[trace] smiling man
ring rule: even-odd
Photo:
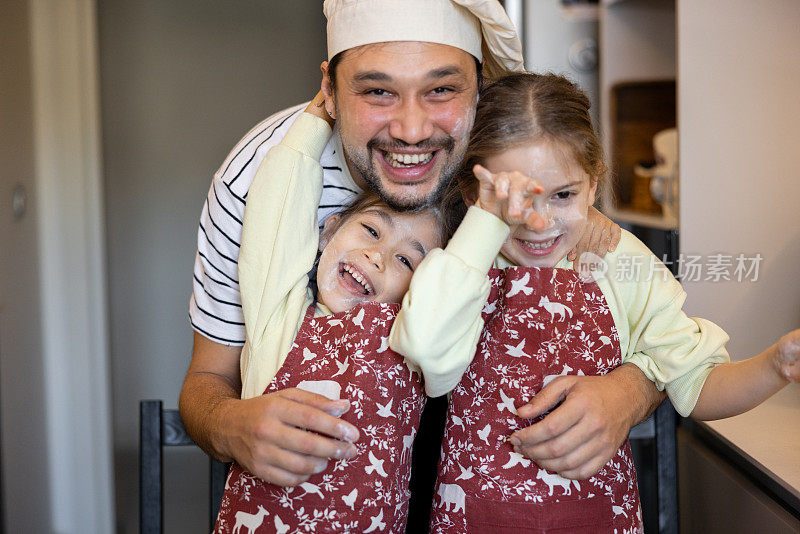
[[[438,200],[458,167],[465,148],[477,101],[479,65],[472,56],[455,47],[423,42],[390,42],[363,46],[343,53],[339,61],[323,68],[326,75],[322,88],[333,109],[329,110],[336,118],[347,162],[353,176],[378,193],[382,200],[395,210],[415,209]],[[334,68],[340,85],[332,86],[330,73]]]
[[[335,133],[319,159],[324,169],[322,200],[317,213],[320,225],[366,188],[374,189],[388,205],[399,210],[415,210],[438,200],[461,160],[473,121],[481,78],[522,69],[521,47],[510,21],[497,0],[325,0],[324,9],[328,22],[328,62],[322,64],[324,105],[336,122]],[[189,433],[203,449],[225,462],[233,459],[263,480],[282,485],[297,485],[326,466],[328,459],[353,456],[360,430],[338,418],[350,404],[295,389],[241,399],[240,357],[245,335],[238,282],[237,263],[247,191],[266,152],[280,141],[306,104],[273,115],[258,125],[236,146],[215,175],[201,218],[189,315],[195,332],[193,354],[180,397],[181,413]],[[574,476],[586,476],[600,469],[622,443],[632,425],[644,418],[663,398],[637,368],[627,365],[591,381],[576,380],[552,393],[566,400],[541,423],[531,426],[519,447],[544,468]],[[595,227],[603,230],[608,220],[594,211]],[[594,238],[606,247],[612,235],[606,229],[604,238]]]

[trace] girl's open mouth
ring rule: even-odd
[[[364,296],[368,296],[374,294],[374,290],[370,280],[366,275],[355,266],[347,263],[339,263],[339,278],[341,283],[347,290],[355,295]]]
[[[534,241],[523,240],[515,237],[514,240],[519,247],[523,249],[523,251],[532,256],[545,256],[551,254],[557,247],[563,234],[557,236],[548,240]]]

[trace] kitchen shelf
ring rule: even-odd
[[[675,0],[605,0],[600,3],[599,36],[600,67],[599,72],[600,128],[603,146],[613,178],[607,188],[601,194],[600,204],[604,213],[618,222],[664,230],[676,230],[679,221],[663,217],[661,207],[652,199],[647,178],[637,176],[634,170],[637,165],[654,160],[653,136],[660,131],[676,127],[676,55]]]
[[[679,226],[677,220],[670,218],[666,218],[658,214],[650,214],[624,208],[612,207],[603,209],[605,215],[618,223],[624,223],[651,228],[663,230],[677,230]]]

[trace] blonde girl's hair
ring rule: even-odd
[[[474,195],[477,180],[472,171],[475,164],[482,163],[488,158],[510,149],[544,140],[556,143],[568,152],[592,180],[603,180],[608,172],[600,142],[594,129],[589,111],[591,103],[585,93],[574,83],[562,76],[550,73],[544,74],[518,73],[503,77],[486,86],[481,93],[470,138],[462,164],[454,179],[454,185],[448,193],[448,205],[454,205],[458,202],[453,196]]]

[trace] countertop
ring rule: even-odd
[[[739,455],[759,473],[771,480],[770,485],[775,484],[774,489],[780,493],[791,507],[796,509],[800,503],[800,384],[791,384],[756,408],[744,414],[724,420],[698,423],[710,431],[710,435],[720,440],[723,444]]]

